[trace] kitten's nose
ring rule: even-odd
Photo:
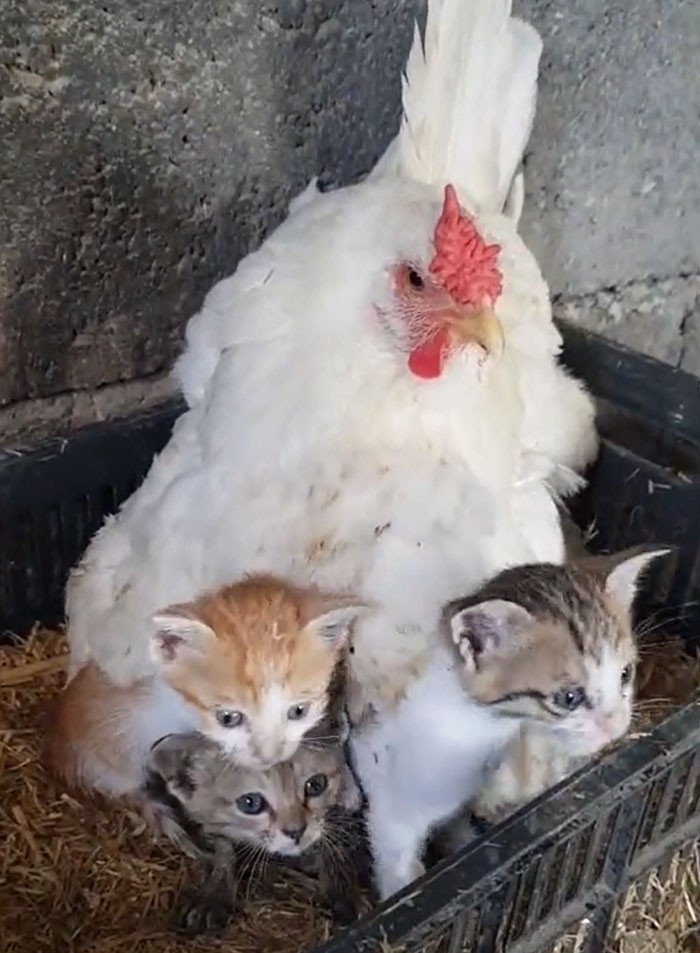
[[[254,748],[253,753],[263,770],[273,766],[282,760],[283,751],[279,745],[275,744],[261,744]]]
[[[282,828],[282,833],[291,839],[295,844],[299,844],[306,830],[306,824],[295,827],[288,827]]]

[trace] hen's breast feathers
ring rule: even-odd
[[[538,557],[559,560],[560,538],[557,515],[541,483],[498,498],[472,478],[454,458],[441,461],[410,453],[386,466],[349,454],[344,468],[320,467],[318,459],[305,471],[287,479],[272,469],[248,473],[231,467],[229,460],[190,463],[189,428],[182,421],[174,442],[157,462],[142,489],[92,543],[83,568],[70,583],[68,603],[73,669],[91,657],[118,683],[127,684],[151,671],[148,650],[148,617],[160,608],[255,570],[279,573],[305,584],[311,581],[330,589],[353,589],[382,604],[394,626],[429,633],[443,601],[471,588],[506,563]],[[384,659],[378,671],[386,671],[395,650],[409,655],[409,673],[423,642],[395,644],[384,625],[359,664],[365,667],[366,693],[372,693],[372,660]],[[404,677],[406,659],[396,658],[396,681]]]

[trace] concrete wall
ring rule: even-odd
[[[112,0],[91,4],[70,0],[4,0],[0,35],[0,439],[10,443],[155,401],[168,392],[164,374],[177,352],[184,324],[209,288],[281,218],[289,196],[315,174],[340,183],[366,172],[396,130],[400,72],[421,0]],[[538,119],[527,164],[528,206],[524,229],[555,292],[557,311],[692,370],[700,371],[700,203],[695,166],[700,127],[691,86],[700,56],[700,15],[697,0],[523,0],[515,5],[541,30],[545,43]]]
[[[528,200],[522,229],[552,285],[556,312],[628,345],[700,374],[700,97],[697,90],[700,61],[700,4],[693,0],[524,0],[519,5],[539,30],[544,40],[539,108],[527,163]]]

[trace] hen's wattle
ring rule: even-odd
[[[408,367],[415,376],[422,379],[434,379],[440,376],[444,362],[449,352],[449,332],[445,329],[438,329],[428,340],[416,347],[410,352],[408,360]]]

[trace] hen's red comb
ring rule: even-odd
[[[502,292],[502,275],[497,263],[501,248],[498,244],[489,245],[484,242],[472,221],[462,212],[454,187],[448,184],[445,188],[443,208],[435,229],[434,238],[435,254],[430,264],[429,269],[434,278],[458,303],[480,307],[493,304]]]

